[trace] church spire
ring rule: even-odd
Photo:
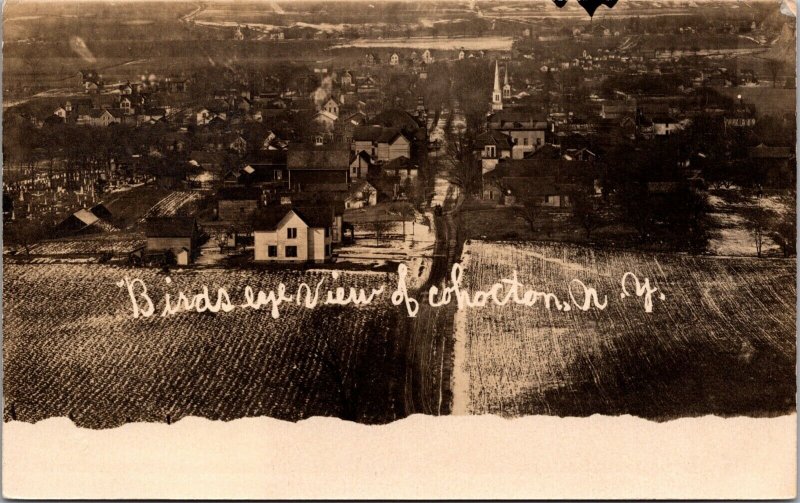
[[[505,72],[504,83],[502,90],[502,97],[505,101],[511,98],[511,87],[509,83],[508,76],[508,67],[506,64],[505,68]]]
[[[494,82],[494,86],[492,96],[492,110],[496,111],[498,110],[502,110],[503,106],[502,99],[502,93],[500,85],[499,68],[498,62],[496,60],[495,69]]]

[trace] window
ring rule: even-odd
[[[287,228],[287,239],[296,239],[297,237],[297,228]]]
[[[496,153],[495,146],[493,145],[487,145],[486,148],[487,157],[494,157]]]
[[[282,174],[281,170],[274,170],[274,180],[282,180]]]
[[[278,253],[277,252],[277,246],[273,245],[269,245],[268,248],[268,257],[277,257]]]
[[[285,256],[290,258],[297,257],[297,247],[295,246],[286,246],[285,249]]]
[[[536,138],[536,146],[541,145],[542,141],[541,142],[541,138]]]
[[[523,137],[523,145],[526,146],[529,144],[528,139],[526,136],[524,139]]]
[[[330,229],[329,227],[325,227],[324,233],[325,237],[329,237],[330,235]]]

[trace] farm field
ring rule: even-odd
[[[282,304],[279,319],[272,318],[268,309],[239,309],[226,313],[182,313],[160,318],[164,292],[195,294],[208,285],[213,303],[217,288],[226,287],[234,304],[242,303],[244,286],[268,292],[284,282],[288,292],[295,292],[301,281],[313,286],[325,276],[323,292],[335,286],[371,287],[386,283],[389,289],[395,282],[389,274],[341,273],[337,281],[327,272],[228,270],[172,271],[172,285],[166,285],[164,274],[152,270],[98,265],[40,264],[6,264],[4,271],[4,418],[33,422],[50,417],[69,416],[80,426],[108,429],[130,421],[175,421],[187,415],[223,420],[264,415],[291,421],[317,415],[336,416],[368,423],[391,421],[400,407],[395,404],[393,381],[397,339],[393,337],[397,314],[385,295],[368,306],[319,306],[315,309]],[[127,290],[115,284],[126,276],[143,279],[157,308],[154,317],[134,319]]]
[[[30,255],[62,256],[77,255],[98,255],[107,253],[114,255],[125,254],[145,244],[145,239],[141,235],[126,233],[111,233],[94,236],[41,241],[30,247]]]
[[[146,215],[151,208],[170,195],[171,191],[150,184],[139,186],[123,192],[109,194],[102,202],[106,206],[113,216],[111,220],[116,226],[123,229],[134,224]]]
[[[143,218],[155,217],[184,216],[192,215],[197,208],[197,205],[202,198],[202,194],[198,192],[184,191],[175,191],[166,196],[151,207],[145,214]]]
[[[601,302],[606,294],[609,303],[605,310],[571,311],[546,310],[540,303],[530,307],[510,305],[465,309],[457,312],[453,392],[453,414],[496,414],[508,417],[532,414],[574,416],[631,414],[657,420],[710,414],[768,416],[790,413],[795,408],[795,260],[740,258],[714,258],[597,250],[562,244],[519,244],[472,241],[465,245],[463,256],[463,289],[483,290],[518,271],[518,279],[526,288],[555,293],[561,299],[567,299],[570,280],[577,279],[598,290]],[[652,313],[645,313],[641,297],[620,298],[620,282],[627,271],[648,279],[666,298],[653,301]]]

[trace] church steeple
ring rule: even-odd
[[[505,70],[504,84],[502,90],[502,98],[505,99],[510,99],[511,97],[511,87],[509,83],[508,76],[508,68],[506,65]]]
[[[492,110],[502,110],[503,106],[502,99],[502,94],[500,86],[499,67],[498,63],[496,60],[494,80],[494,84],[492,96]]]

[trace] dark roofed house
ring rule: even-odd
[[[260,204],[262,197],[262,192],[260,188],[249,186],[225,186],[218,189],[216,194],[217,206],[217,213],[219,220],[236,222],[248,217],[254,213]]]
[[[540,206],[562,208],[571,206],[571,196],[577,191],[591,190],[597,184],[598,176],[593,163],[558,159],[530,159],[518,160],[504,159],[499,162],[496,169],[489,173],[484,180],[483,198],[507,205],[515,205],[527,200],[535,200]]]
[[[371,156],[367,152],[361,151],[356,152],[351,152],[350,169],[350,179],[357,179],[364,178],[369,174],[369,170],[372,168],[373,164]]]
[[[402,156],[411,157],[411,146],[412,140],[408,133],[399,127],[387,127],[376,125],[358,127],[354,130],[352,148],[356,153],[367,152],[378,162],[385,162]]]
[[[489,130],[477,136],[473,149],[474,154],[481,160],[482,168],[482,173],[484,174],[494,169],[499,159],[511,157],[512,153],[513,139],[508,135],[500,131],[493,130]]]
[[[288,183],[287,154],[286,150],[260,150],[247,156],[244,160],[244,166],[240,172],[239,177],[239,182],[248,185],[260,185],[267,184],[284,185]]]
[[[350,152],[349,148],[341,148],[325,146],[298,146],[288,150],[287,161],[287,167],[289,174],[290,189],[301,190],[306,184],[323,183],[349,183]]]
[[[225,163],[225,155],[220,152],[215,152],[196,150],[191,152],[188,159],[189,159],[190,164],[201,167],[203,169],[213,173],[221,173]]]
[[[345,192],[335,191],[319,191],[317,192],[297,192],[281,196],[281,204],[292,204],[300,208],[307,207],[314,207],[323,206],[331,209],[333,214],[332,241],[335,244],[341,242],[345,207]]]
[[[396,177],[402,184],[407,179],[415,180],[418,175],[418,165],[414,163],[407,157],[401,156],[390,161],[382,165],[380,169],[383,175],[385,176]]]
[[[404,110],[398,109],[390,109],[382,111],[378,114],[369,122],[374,125],[377,125],[389,128],[399,128],[411,138],[418,140],[427,140],[427,129],[413,116]]]
[[[164,217],[148,218],[145,224],[146,250],[148,254],[171,252],[176,257],[178,265],[188,265],[194,257],[199,240],[200,232],[194,217],[187,217],[173,216],[171,217]]]
[[[111,232],[117,230],[116,228],[101,218],[91,210],[87,209],[80,209],[67,217],[58,224],[55,229],[56,236],[63,236],[79,234],[91,234],[103,232]]]
[[[795,166],[796,155],[793,148],[789,147],[772,147],[762,143],[754,147],[748,148],[748,157],[766,186],[771,187],[786,188],[794,186],[796,177]]]

